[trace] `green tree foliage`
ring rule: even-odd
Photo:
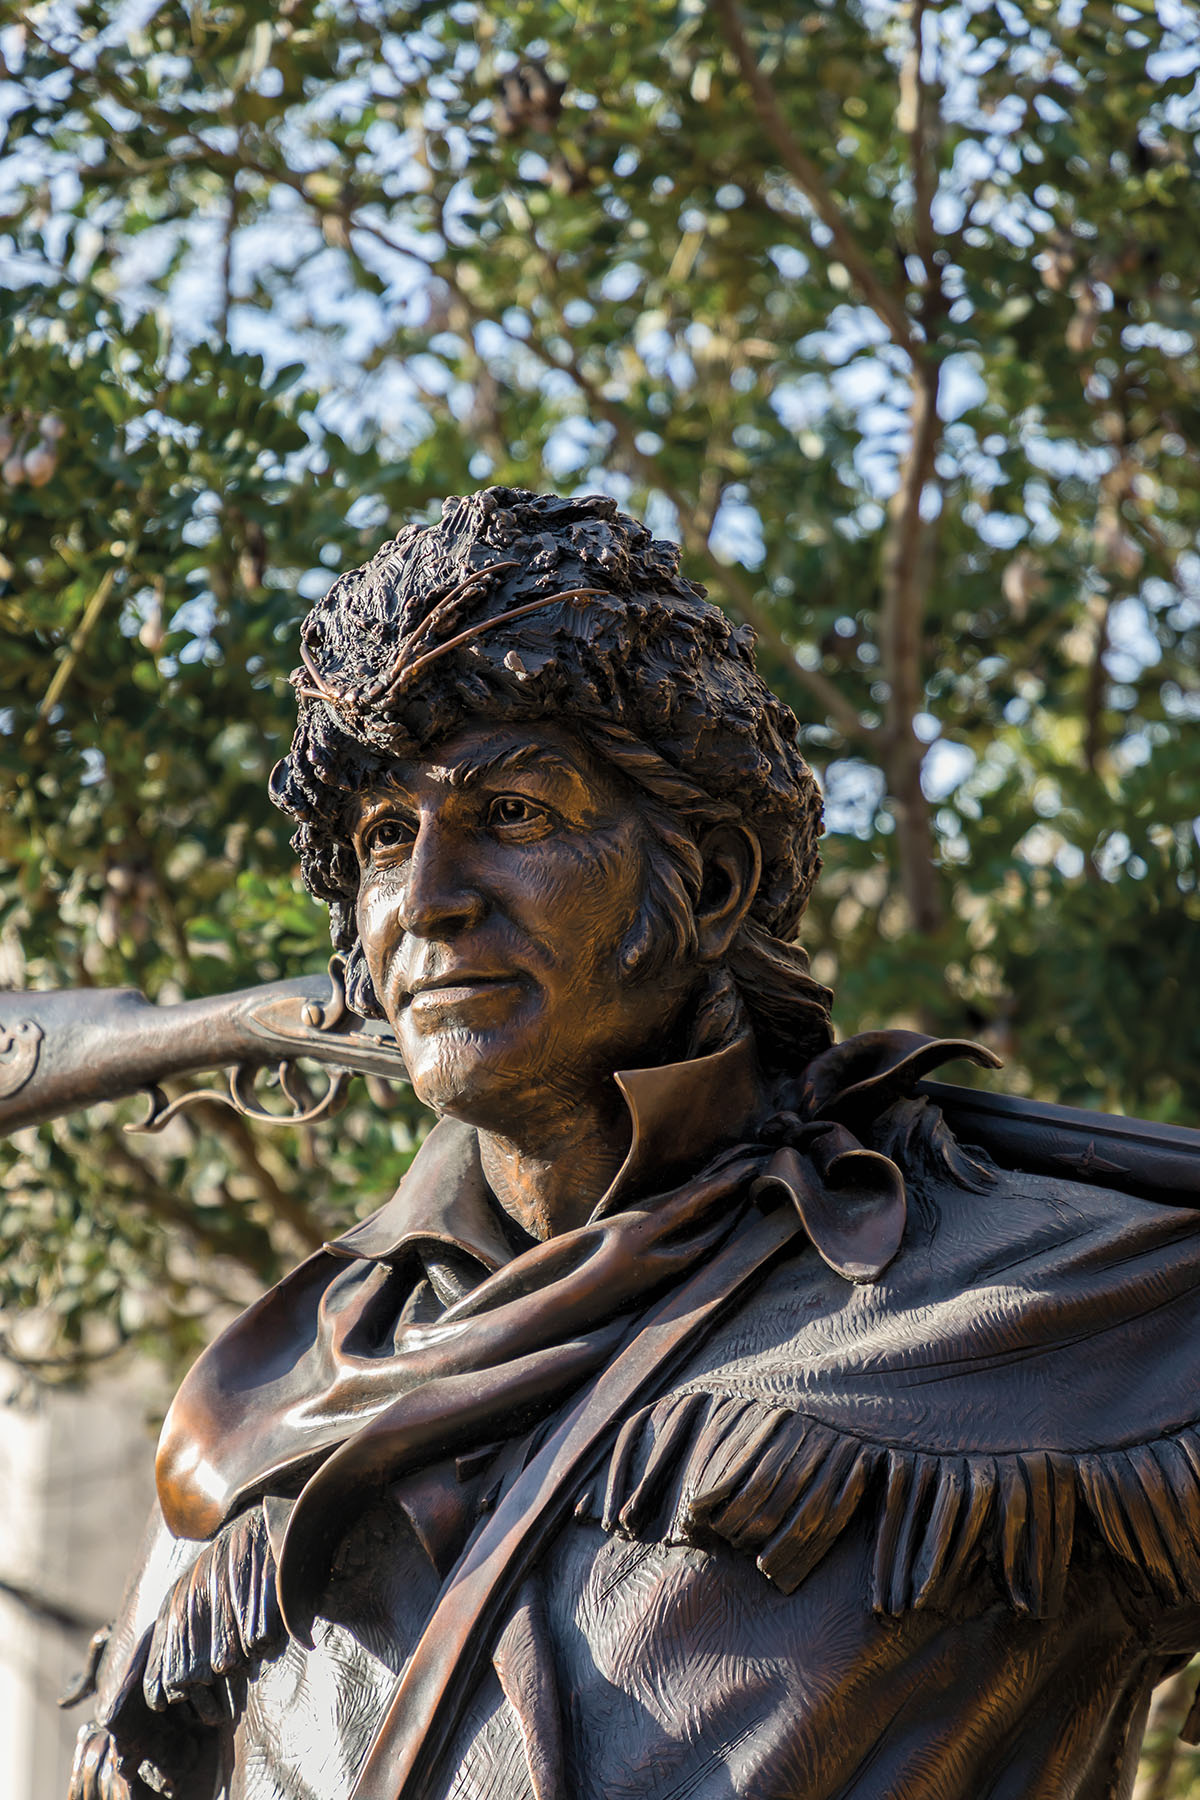
[[[146,5],[60,0],[0,30],[7,258],[0,300],[0,863],[5,978],[16,985],[133,984],[164,1000],[321,966],[325,921],[303,895],[264,781],[286,741],[297,623],[312,596],[411,515],[484,482],[611,492],[684,545],[688,571],[758,632],[763,669],[795,706],[831,803],[826,874],[806,930],[819,973],[838,987],[841,1030],[902,1021],[995,1042],[1019,1090],[1171,1118],[1200,1115],[1197,850],[1200,585],[1197,8],[1171,0],[880,5],[844,0],[771,8],[718,0],[510,0],[506,7],[302,0]],[[394,1181],[418,1126],[403,1096],[393,1113],[359,1104],[331,1127],[274,1135],[211,1109],[160,1143],[124,1136],[107,1112],[30,1133],[12,1154],[0,1304],[54,1314],[50,1355],[68,1364],[131,1337],[177,1356],[209,1319]]]
[[[325,921],[302,893],[264,782],[289,733],[288,675],[306,602],[412,514],[484,481],[610,491],[684,544],[689,572],[758,631],[763,668],[796,707],[831,804],[826,874],[806,931],[820,974],[838,987],[842,1031],[898,1020],[993,1041],[1019,1090],[1171,1118],[1200,1115],[1197,915],[1199,678],[1198,8],[1175,0],[880,5],[834,0],[771,9],[722,0],[509,0],[506,5],[250,0],[159,6],[61,0],[0,28],[0,211],[7,236],[0,301],[0,982],[136,986],[160,999],[220,991],[322,963]],[[331,1125],[274,1134],[212,1107],[155,1141],[124,1135],[118,1108],[26,1133],[8,1152],[0,1288],[13,1354],[67,1374],[131,1340],[172,1360],[323,1233],[389,1191],[420,1128],[409,1101],[378,1089]],[[1156,1698],[1139,1800],[1191,1793],[1196,1755],[1177,1746],[1192,1684],[1181,1676]]]

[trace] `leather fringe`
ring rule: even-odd
[[[845,1434],[769,1402],[697,1393],[664,1397],[626,1422],[603,1473],[577,1504],[576,1517],[598,1519],[604,1530],[637,1539],[704,1546],[716,1539],[754,1557],[762,1572],[787,1594],[795,1590],[861,1512],[873,1514],[875,1548],[870,1603],[878,1614],[949,1610],[981,1561],[990,1566],[1009,1605],[1019,1614],[1049,1618],[1061,1609],[1079,1518],[1085,1518],[1110,1550],[1169,1603],[1200,1600],[1200,1435],[1194,1427],[1126,1449],[1081,1455],[1033,1450],[1000,1454],[941,1455],[887,1448]]]
[[[222,1677],[245,1666],[285,1636],[275,1594],[275,1567],[262,1507],[258,1504],[235,1518],[203,1549],[190,1569],[176,1582],[154,1628],[142,1685],[147,1703],[156,1712],[185,1697],[197,1701],[198,1691],[212,1686]]]

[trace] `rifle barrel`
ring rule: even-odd
[[[981,1145],[1003,1166],[1111,1188],[1165,1205],[1200,1208],[1200,1130],[1020,1098],[1001,1093],[927,1080],[917,1087],[941,1108],[951,1129],[964,1141]]]

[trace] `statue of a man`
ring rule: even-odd
[[[794,939],[818,867],[819,793],[796,747],[796,722],[756,675],[751,641],[678,574],[676,554],[603,499],[563,500],[497,489],[447,503],[438,526],[405,529],[363,569],[338,581],[304,624],[298,732],[274,780],[310,890],[328,903],[354,1009],[389,1022],[435,1124],[393,1200],[283,1280],[214,1343],[185,1380],[164,1427],[157,1468],[161,1513],[97,1673],[96,1722],[82,1733],[74,1800],[171,1793],[183,1800],[721,1800],[1105,1800],[1128,1791],[1152,1683],[1200,1645],[1200,1436],[1195,1435],[1200,1246],[1194,1215],[1066,1180],[1003,1172],[956,1142],[916,1081],[942,1060],[986,1051],[887,1031],[833,1046],[828,995]]]

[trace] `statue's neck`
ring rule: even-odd
[[[485,1178],[501,1209],[533,1238],[543,1241],[584,1224],[614,1180],[629,1151],[632,1129],[628,1112],[614,1086],[612,1105],[574,1108],[569,1116],[521,1134],[520,1140],[487,1130],[479,1131],[480,1160]]]

